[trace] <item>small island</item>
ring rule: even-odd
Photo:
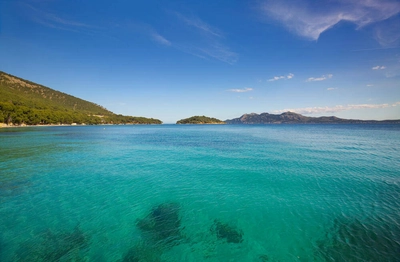
[[[182,119],[176,122],[176,124],[225,124],[225,122],[218,119],[204,116],[192,116],[192,117],[184,119]]]

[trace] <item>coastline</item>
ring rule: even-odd
[[[52,124],[44,125],[46,124],[30,125],[23,124],[21,125],[8,125],[4,123],[0,123],[0,128],[15,128],[32,127],[38,127],[55,126],[84,126],[87,124],[75,124],[77,123],[69,124]]]
[[[19,125],[8,125],[4,123],[0,123],[0,129],[3,128],[15,128],[34,127],[58,127],[75,126],[79,127],[84,126],[105,126],[124,125],[162,125],[160,124],[133,124],[129,123],[125,124],[98,124],[94,125],[78,124],[57,124],[59,125],[54,124],[50,124],[46,125],[42,124],[36,125],[25,125],[27,124]]]
[[[280,122],[270,123],[227,123],[193,123],[183,124],[171,123],[166,125],[222,125],[243,126],[249,126],[253,125],[257,126],[262,125],[268,126],[266,125],[360,125],[371,124],[380,125],[384,124],[391,125],[400,125],[400,121],[392,121],[384,120],[382,121],[376,121],[354,122],[347,122],[317,123],[306,123],[298,122],[300,123],[288,122],[284,123]],[[32,125],[25,125],[27,124],[19,125],[8,125],[4,123],[0,123],[0,129],[5,128],[14,128],[37,127],[67,127],[74,126],[78,127],[87,126],[107,126],[138,125],[164,125],[166,124],[136,124],[132,123],[120,124],[96,124],[92,125],[82,124],[52,124],[44,125],[46,124]]]

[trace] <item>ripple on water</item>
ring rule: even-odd
[[[366,126],[275,125],[271,126],[223,126],[191,127],[162,126],[96,127],[43,128],[11,135],[0,135],[0,261],[72,261],[305,261],[398,261],[399,247],[400,171],[400,135],[399,128],[373,128]],[[80,226],[75,229],[76,221],[80,221]]]
[[[326,232],[325,238],[317,242],[316,257],[326,261],[385,261],[394,262],[399,261],[400,247],[400,229],[398,226],[385,223],[381,220],[374,220],[370,219],[362,220],[354,218],[342,217],[334,220],[333,226]]]
[[[77,225],[75,229],[69,232],[54,232],[49,230],[21,243],[14,257],[14,261],[80,261],[84,261],[84,258],[90,244],[90,237],[86,234]]]

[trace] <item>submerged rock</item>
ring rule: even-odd
[[[269,261],[269,259],[268,255],[263,254],[258,256],[260,262],[265,262]]]
[[[218,239],[224,239],[229,243],[239,243],[243,242],[243,232],[235,227],[230,225],[226,223],[223,223],[217,220],[214,220],[214,223],[211,228],[211,232],[215,233]]]
[[[332,228],[327,233],[325,238],[317,242],[317,249],[315,253],[316,257],[325,261],[394,261],[399,261],[400,247],[400,230],[397,225],[391,226],[381,221],[361,221],[357,219],[336,219]]]
[[[155,241],[161,241],[169,243],[180,239],[181,235],[180,231],[181,223],[179,215],[180,207],[177,203],[165,203],[157,206],[151,210],[151,211],[145,218],[137,220],[136,224],[139,229],[144,232],[150,234],[150,237]]]
[[[122,260],[124,262],[157,262],[161,261],[160,256],[161,256],[161,252],[151,245],[142,241],[138,241],[132,248],[131,247],[125,255]]]
[[[83,254],[88,246],[89,244],[89,237],[80,230],[79,225],[71,232],[62,232],[54,233],[48,230],[46,233],[42,234],[36,239],[22,244],[17,252],[16,260],[19,261],[78,261],[83,260]]]

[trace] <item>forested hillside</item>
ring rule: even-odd
[[[30,125],[45,124],[70,124],[74,123],[83,124],[162,124],[160,120],[151,118],[117,115],[101,106],[43,86],[11,75],[5,73],[0,71],[0,123],[5,123],[9,125],[18,125],[25,124]]]
[[[224,124],[226,123],[218,119],[204,116],[193,116],[185,119],[182,119],[176,122],[176,124]]]

